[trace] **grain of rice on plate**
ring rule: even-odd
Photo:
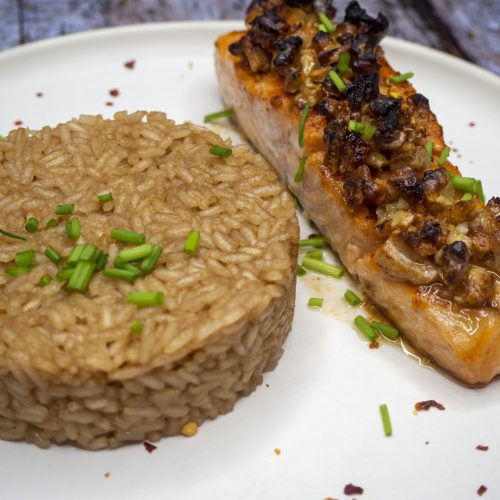
[[[164,436],[177,435],[186,422],[198,423],[230,411],[239,397],[251,393],[262,380],[262,372],[275,368],[291,325],[294,305],[298,226],[292,201],[264,160],[245,146],[235,146],[230,157],[219,157],[209,152],[211,145],[231,146],[212,132],[192,124],[176,125],[160,112],[118,113],[112,121],[98,116],[84,116],[53,128],[45,127],[41,131],[13,130],[0,144],[0,228],[28,238],[24,241],[0,234],[0,439],[26,440],[46,449],[52,443],[69,443],[92,450],[117,447],[128,442],[143,440],[155,441]],[[132,245],[111,238],[111,228],[121,228],[144,234],[146,242],[160,245],[164,250],[153,271],[132,283],[104,276],[103,271],[95,272],[85,293],[71,292],[55,276],[77,243],[93,244],[109,254],[108,267],[112,267],[117,254]],[[152,291],[164,293],[164,305],[143,307],[127,303],[129,291]],[[16,253],[34,249],[37,262],[25,273],[11,277],[5,270],[15,267]],[[200,239],[194,257],[182,251],[189,231],[199,231]],[[67,237],[66,224],[72,217],[80,220],[80,235],[77,241]],[[43,254],[50,244],[64,259],[57,265]],[[55,216],[55,207],[62,204],[74,204],[73,214]],[[23,227],[30,216],[39,220],[38,230],[29,234]],[[112,193],[112,201],[99,202],[97,194]],[[141,332],[132,332],[132,323],[144,325]],[[53,278],[45,287],[39,284],[45,275]],[[45,228],[51,218],[59,220],[56,227]]]

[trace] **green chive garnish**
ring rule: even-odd
[[[65,215],[72,214],[74,210],[74,204],[62,204],[57,206],[55,211],[56,215]]]
[[[325,13],[319,11],[318,16],[320,21],[322,25],[326,28],[327,32],[332,33],[334,33],[336,29],[336,25],[331,21]]]
[[[444,165],[447,159],[450,152],[450,148],[449,147],[445,147],[442,152],[438,160],[438,165],[442,166],[443,165]]]
[[[328,32],[327,28],[322,24],[319,24],[318,30],[324,32]]]
[[[123,269],[133,274],[137,277],[141,276],[141,274],[142,274],[140,269],[134,265],[127,262],[128,263],[123,263],[120,269]]]
[[[24,274],[28,272],[33,268],[30,267],[10,267],[12,268],[7,268],[5,271],[6,274],[12,277],[15,277]]]
[[[115,279],[127,281],[131,283],[135,281],[138,276],[134,273],[124,269],[112,268],[104,268],[102,272],[104,276]]]
[[[309,113],[310,107],[309,103],[306,103],[306,104],[302,112],[302,113],[299,126],[298,137],[298,141],[299,147],[303,148],[304,144],[304,134],[305,124],[307,117]]]
[[[313,271],[332,277],[339,279],[343,276],[344,270],[342,267],[324,262],[319,260],[306,257],[302,261],[302,266],[307,269]]]
[[[344,294],[344,297],[347,302],[352,306],[356,306],[360,304],[361,303],[361,299],[352,291],[348,289]]]
[[[164,304],[165,297],[163,292],[146,291],[147,292],[137,291],[135,292],[128,292],[127,299],[128,303],[134,304],[140,307],[148,307],[159,306]]]
[[[80,219],[77,217],[73,217],[73,218],[69,220],[66,224],[66,234],[69,239],[76,240],[80,237]]]
[[[324,259],[323,258],[323,251],[321,250],[312,250],[314,251],[309,251],[306,253],[306,257],[315,259],[320,260]]]
[[[375,127],[370,125],[366,125],[363,132],[362,133],[361,138],[366,141],[368,141],[372,139],[376,131],[376,129]]]
[[[308,301],[308,307],[311,307],[322,308],[324,300],[323,298],[310,298]]]
[[[340,53],[337,65],[337,69],[339,74],[342,75],[347,72],[351,58],[351,53],[347,51],[343,51],[345,52]]]
[[[474,193],[477,194],[477,195],[481,202],[485,203],[485,198],[482,186],[482,181],[480,180],[476,180],[474,188]]]
[[[72,291],[83,293],[85,293],[91,280],[95,270],[96,266],[96,262],[92,262],[78,261],[73,273],[70,278],[67,284],[67,288]]]
[[[228,148],[218,145],[213,145],[209,150],[210,153],[216,156],[223,158],[226,158],[232,155],[232,148]]]
[[[434,145],[432,141],[427,141],[425,144],[424,148],[431,158],[432,158],[433,149],[433,145]]]
[[[109,254],[102,252],[99,256],[96,262],[96,270],[102,270],[105,266],[108,260],[109,256]]]
[[[369,323],[363,316],[358,315],[354,320],[354,322],[359,331],[370,341],[375,340],[378,336],[378,334]]]
[[[38,284],[38,286],[42,288],[46,286],[52,281],[52,277],[48,275],[44,275],[40,280]]]
[[[152,253],[154,246],[148,243],[144,244],[131,248],[127,248],[119,252],[117,258],[122,262],[129,262],[142,259],[148,256]]]
[[[462,196],[461,200],[464,201],[468,201],[472,200],[473,196],[473,194],[471,193],[466,193]]]
[[[461,191],[473,193],[475,185],[476,181],[474,178],[467,177],[455,176],[452,180],[452,186],[456,189],[463,190]]]
[[[114,228],[111,232],[111,237],[119,241],[136,245],[142,245],[145,241],[145,235],[143,234],[123,229]]]
[[[34,266],[36,262],[35,259],[35,254],[34,250],[28,250],[16,253],[15,258],[15,263],[17,267],[28,267],[30,268]]]
[[[296,171],[294,179],[295,183],[299,183],[301,182],[304,175],[307,158],[306,156],[303,156],[300,161],[299,165]]]
[[[31,218],[28,218],[26,223],[25,226],[26,231],[30,233],[33,233],[37,231],[39,224],[39,220],[33,217],[29,217]]]
[[[296,272],[297,276],[303,276],[308,273],[307,272],[301,265],[297,265],[296,270]]]
[[[65,268],[74,268],[81,255],[85,247],[85,245],[83,244],[79,244],[74,247],[73,248],[64,265]]]
[[[379,407],[383,425],[384,432],[386,436],[391,436],[392,434],[392,426],[389,413],[388,408],[386,404],[381,404]]]
[[[204,123],[208,123],[221,118],[225,118],[233,115],[234,111],[233,109],[228,109],[208,114],[204,116]]]
[[[94,262],[96,262],[99,256],[101,251],[94,245],[92,244],[84,244],[84,245],[80,254],[78,258],[79,261]]]
[[[197,231],[190,231],[190,232],[187,237],[183,248],[184,252],[190,256],[194,256],[198,247],[198,245],[200,237],[200,233]]]
[[[0,229],[0,234],[2,234],[5,236],[24,241],[27,241],[28,238],[16,233],[11,232]]]
[[[141,263],[139,267],[144,274],[148,274],[152,272],[158,261],[161,255],[163,250],[160,245],[154,245],[153,249],[150,255],[144,259]]]
[[[143,329],[143,325],[144,326],[142,322],[137,320],[134,320],[131,324],[130,328],[133,333],[141,333]]]
[[[346,90],[346,86],[342,79],[341,78],[334,70],[330,70],[328,74],[330,79],[335,86],[341,93],[345,91]]]
[[[322,248],[326,248],[326,242],[323,236],[318,236],[313,238],[303,239],[299,240],[299,247],[309,247]]]
[[[74,269],[72,267],[71,269],[67,269],[63,271],[61,271],[56,274],[56,278],[59,282],[63,282],[69,280],[73,274],[74,273]]]
[[[110,192],[99,195],[97,195],[98,201],[101,203],[105,203],[113,200],[113,196],[111,192]]]
[[[414,76],[414,73],[412,72],[408,72],[403,74],[402,74],[389,78],[389,82],[395,84],[403,82]]]
[[[57,226],[58,225],[58,221],[56,219],[52,218],[46,224],[46,229],[52,228]]]
[[[377,330],[381,333],[386,336],[394,339],[398,337],[399,335],[399,331],[398,329],[380,322],[376,321],[372,321],[371,326]]]

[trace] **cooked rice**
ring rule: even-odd
[[[13,130],[0,144],[0,228],[21,233],[29,216],[40,219],[40,229],[25,242],[0,236],[0,439],[31,441],[42,448],[65,441],[91,450],[114,448],[131,441],[155,440],[178,433],[189,420],[197,423],[232,410],[237,398],[253,391],[262,380],[262,372],[276,367],[293,315],[298,227],[292,202],[265,161],[246,146],[235,146],[231,157],[222,160],[208,152],[210,144],[224,144],[218,135],[192,124],[176,125],[162,113],[118,113],[113,121],[86,115],[55,128],[45,127],[41,131]],[[67,257],[75,244],[65,236],[65,216],[56,228],[45,229],[46,222],[54,216],[55,206],[64,203],[74,203],[82,225],[79,242],[92,243],[110,252],[110,263],[123,246],[110,238],[111,228],[118,227],[146,233],[147,241],[160,244],[165,250],[153,273],[132,284],[95,275],[86,294],[70,293],[55,279],[43,289],[37,285],[44,274],[54,276],[59,268],[43,255],[48,244]],[[126,293],[132,290],[152,290],[165,292],[165,307],[139,308],[126,302]],[[30,273],[13,278],[5,274],[17,251],[36,249],[37,264]],[[201,232],[199,252],[191,259],[182,250],[186,235],[194,228]],[[96,194],[112,191],[114,201],[99,205]],[[144,322],[142,334],[131,333],[130,325],[135,319]]]

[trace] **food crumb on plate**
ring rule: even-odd
[[[119,96],[119,92],[120,93],[118,89],[114,88],[109,91],[109,93],[112,97],[116,97]]]
[[[354,485],[351,482],[344,487],[344,494],[347,495],[362,495],[364,491],[362,487]]]
[[[104,476],[106,479],[110,477],[111,473],[110,472],[106,472],[105,471]]]
[[[114,103],[110,101],[106,101],[105,104],[107,106],[113,106],[114,104]]]
[[[469,122],[468,126],[472,128],[476,126],[474,125],[476,125],[474,121],[470,121],[472,122]]]
[[[144,447],[148,453],[151,453],[157,449],[157,448],[158,447],[151,443],[146,441],[146,442],[143,443]]]
[[[428,445],[429,443],[429,441],[425,441],[425,445]]]
[[[274,452],[276,455],[280,455],[281,453],[281,449],[277,448],[276,449],[275,447]]]
[[[124,67],[130,70],[133,70],[135,67],[136,62],[133,58],[132,60],[127,61],[124,63]]]
[[[193,61],[188,61],[188,67],[191,71],[193,69],[194,65]]]
[[[375,341],[370,342],[369,347],[371,349],[378,349],[380,345],[378,341],[377,340],[373,340]]]
[[[194,422],[189,422],[185,424],[184,424],[182,428],[181,429],[181,434],[182,434],[187,437],[191,437],[197,434],[198,430],[198,425]]]
[[[36,97],[40,97],[39,98],[44,96],[43,92],[37,92],[36,95]]]
[[[477,492],[478,496],[482,496],[487,490],[487,487],[481,484],[482,485],[478,488]]]
[[[427,411],[431,408],[434,407],[441,411],[445,410],[445,407],[440,403],[434,400],[425,400],[427,401],[423,401],[415,403],[415,409],[417,412],[422,411]]]
[[[476,448],[476,450],[483,451],[487,451],[489,450],[489,446],[485,445],[477,445]]]

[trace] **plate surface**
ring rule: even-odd
[[[45,451],[24,443],[0,442],[2,498],[67,500],[90,498],[121,499],[158,499],[321,500],[328,497],[345,499],[344,486],[349,483],[364,487],[363,499],[474,499],[481,483],[489,488],[484,498],[500,498],[498,467],[500,460],[500,415],[499,380],[482,389],[469,389],[409,356],[400,347],[383,343],[379,349],[370,349],[352,327],[352,318],[360,312],[346,307],[341,294],[353,283],[310,276],[299,280],[295,320],[279,366],[250,397],[240,400],[232,413],[204,424],[195,438],[171,438],[162,440],[152,455],[140,444],[109,452],[87,452],[69,447],[54,447]],[[37,43],[1,53],[0,132],[5,134],[19,120],[31,128],[57,124],[80,114],[101,114],[111,117],[115,110],[164,110],[177,121],[189,120],[201,123],[205,114],[222,108],[213,67],[213,44],[218,35],[241,26],[235,22],[155,24],[97,31]],[[387,39],[383,44],[392,65],[402,71],[415,71],[414,86],[427,97],[445,129],[446,140],[454,148],[451,157],[465,174],[482,178],[487,197],[500,192],[497,151],[499,131],[497,107],[500,97],[500,78],[455,58],[399,40]],[[388,439],[383,433],[379,412],[380,403],[388,404],[395,434]],[[447,410],[413,413],[415,401],[437,399]],[[305,307],[310,296],[326,297],[323,313]],[[241,141],[229,125],[221,122],[212,129]],[[136,60],[133,71],[124,67],[125,61]],[[475,450],[478,444],[490,446],[487,452]],[[301,220],[304,237],[311,228]],[[108,93],[113,89],[120,91],[116,98]]]

